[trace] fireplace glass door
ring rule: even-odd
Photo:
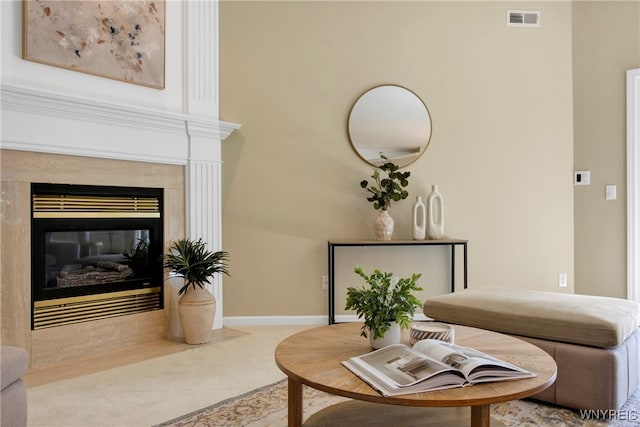
[[[130,281],[141,281],[149,285],[153,279],[149,263],[150,229],[128,229],[89,230],[73,231],[49,231],[44,233],[45,261],[42,266],[45,270],[45,282],[44,291],[67,288],[100,285],[111,283],[115,288]]]

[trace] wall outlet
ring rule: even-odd
[[[567,281],[568,283],[567,274],[563,273],[560,273],[558,276],[558,283],[559,287],[567,287]]]
[[[326,275],[322,275],[321,282],[322,290],[328,290],[328,276]]]

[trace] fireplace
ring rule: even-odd
[[[163,272],[162,263],[163,231],[163,189],[156,188],[120,187],[32,183],[31,188],[32,211],[31,242],[32,313],[32,330],[161,309],[163,308]]]

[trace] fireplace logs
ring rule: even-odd
[[[84,286],[122,281],[126,279],[134,276],[134,271],[126,265],[108,261],[99,261],[96,266],[77,264],[66,265],[61,269],[60,274],[57,278],[57,284],[59,287]]]

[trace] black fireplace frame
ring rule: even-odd
[[[116,293],[124,291],[160,289],[158,310],[163,308],[163,285],[164,277],[162,263],[162,257],[164,241],[163,224],[164,189],[160,188],[103,186],[32,183],[31,188],[32,201],[35,195],[53,195],[101,197],[158,198],[159,215],[152,217],[140,215],[132,217],[102,216],[98,214],[93,217],[79,217],[73,214],[68,217],[41,218],[32,212],[31,219],[31,260],[32,308],[40,301],[64,301],[69,298]],[[149,269],[142,276],[111,283],[105,283],[83,286],[47,288],[46,257],[46,235],[51,232],[68,231],[107,231],[110,230],[149,230]],[[32,330],[34,327],[34,316],[32,316]]]

